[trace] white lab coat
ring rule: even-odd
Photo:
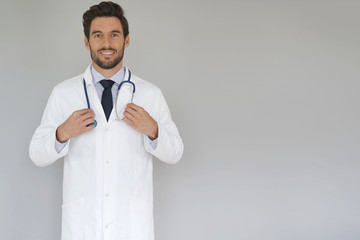
[[[153,210],[152,155],[167,163],[174,164],[180,160],[183,150],[183,143],[176,126],[171,118],[169,110],[161,91],[156,86],[133,75],[131,79],[136,84],[136,91],[132,102],[144,108],[158,122],[158,141],[156,149],[152,151],[145,141],[145,135],[133,129],[123,121],[115,120],[115,114],[114,109],[107,123],[101,103],[94,87],[89,66],[83,75],[64,81],[55,87],[47,103],[40,125],[36,130],[32,138],[29,149],[30,158],[38,166],[47,166],[64,156],[63,194],[62,219],[62,240],[154,240],[153,217]],[[95,113],[95,118],[98,124],[95,129],[80,136],[71,139],[63,150],[58,154],[55,149],[56,129],[61,124],[75,111],[87,107],[83,86],[83,78],[85,78],[91,106]]]

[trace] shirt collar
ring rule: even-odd
[[[93,83],[94,85],[98,83],[100,81],[104,79],[109,79],[113,81],[118,84],[120,84],[123,80],[124,82],[124,75],[125,69],[123,65],[120,70],[113,75],[112,77],[108,78],[106,78],[101,74],[91,65],[91,67],[90,68],[93,81]]]

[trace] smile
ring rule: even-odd
[[[105,55],[113,55],[116,53],[113,51],[101,51],[100,54]]]

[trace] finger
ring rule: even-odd
[[[135,105],[136,104],[131,103],[131,105],[128,105],[129,109],[132,109],[135,113],[132,115],[137,114],[138,117],[141,116],[148,114],[148,113],[143,107]]]
[[[90,124],[91,124],[96,120],[93,118],[89,118],[84,121],[84,125],[87,126]]]
[[[132,121],[135,117],[135,116],[130,113],[126,111],[124,113],[124,117],[127,118]]]
[[[74,117],[76,121],[80,124],[84,124],[82,123],[87,120],[95,117],[95,115],[93,111],[89,112],[88,112],[81,115],[75,115]]]
[[[90,118],[94,118],[95,116],[96,115],[92,112],[88,112],[90,113],[87,113],[83,115],[80,116],[82,117],[80,117],[82,121],[84,121]]]
[[[85,120],[89,118],[94,118],[95,116],[95,114],[92,110],[91,112],[87,112],[79,116],[82,120]]]
[[[83,128],[83,133],[87,132],[95,128],[95,126],[91,123],[88,125],[84,127],[86,128]]]
[[[82,115],[93,112],[93,110],[88,108],[84,108],[86,109],[81,109],[74,112],[75,113],[79,115]]]
[[[133,123],[129,118],[125,116],[123,120],[132,127],[133,127],[134,124]]]
[[[128,103],[127,106],[128,107],[135,110],[135,111],[139,111],[143,108],[133,103]]]
[[[139,116],[138,115],[137,111],[135,109],[128,107],[126,107],[124,113],[124,114],[127,113],[135,117]]]
[[[83,120],[87,118],[92,117],[94,116],[94,112],[90,109],[81,109],[83,110],[79,110],[74,112],[73,113],[71,117],[71,119],[74,119],[76,121],[82,122]]]
[[[128,103],[127,106],[132,108],[136,108],[138,106],[136,104],[132,103]]]

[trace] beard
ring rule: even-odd
[[[100,68],[105,69],[111,69],[118,65],[122,60],[123,58],[124,53],[124,49],[125,41],[121,50],[120,48],[120,54],[112,61],[104,61],[100,60],[99,55],[100,53],[97,54],[96,51],[91,48],[91,45],[90,48],[91,58]],[[99,52],[105,50],[110,50],[116,52],[114,53],[118,53],[118,51],[112,48],[103,48],[97,51]]]

